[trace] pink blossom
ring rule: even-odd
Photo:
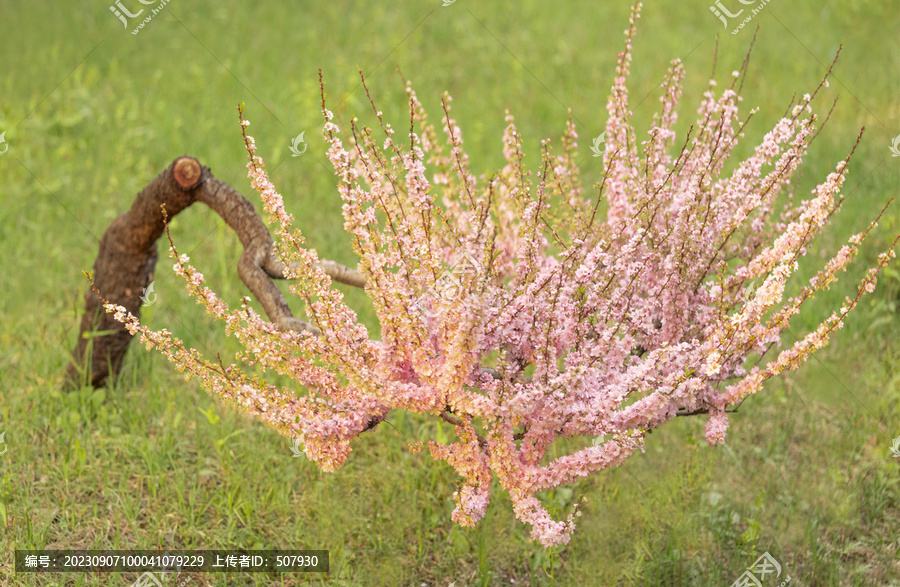
[[[494,478],[509,493],[516,515],[545,547],[569,542],[576,512],[555,521],[536,494],[616,466],[644,446],[646,434],[680,414],[708,414],[705,437],[710,444],[724,443],[728,422],[726,411],[776,375],[798,367],[825,344],[865,293],[873,292],[878,272],[894,257],[893,249],[882,254],[841,308],[790,347],[768,354],[806,301],[838,280],[874,226],[852,237],[793,298],[784,299],[788,283],[809,246],[836,211],[847,172],[845,160],[803,202],[792,202],[778,219],[773,204],[786,192],[816,130],[810,95],[766,133],[746,161],[725,165],[743,132],[736,83],[721,91],[710,80],[685,149],[672,154],[684,66],[674,61],[662,85],[661,108],[642,144],[636,140],[627,86],[639,3],[633,10],[607,106],[605,175],[599,195],[580,187],[575,126],[569,120],[558,151],[546,140],[536,170],[525,167],[522,137],[508,112],[501,147],[506,164],[490,179],[474,176],[446,93],[439,125],[433,126],[409,84],[410,132],[396,133],[372,105],[380,131],[353,125],[345,137],[323,104],[325,152],[334,169],[344,222],[378,322],[378,332],[370,333],[321,269],[317,252],[308,247],[269,177],[252,138],[245,136],[248,174],[277,236],[275,252],[296,282],[290,287],[320,335],[280,330],[252,311],[248,300],[233,310],[205,286],[203,276],[172,246],[175,267],[193,297],[245,347],[235,358],[256,371],[205,360],[166,330],[150,331],[121,305],[105,309],[213,394],[231,402],[302,445],[307,456],[329,472],[349,459],[352,440],[396,410],[435,415],[453,423],[455,434],[448,442],[428,444],[432,458],[448,462],[461,476],[452,520],[469,527],[485,515]],[[552,459],[548,455],[556,440],[584,438],[586,446]],[[263,378],[269,370],[297,382],[291,389],[277,389]],[[596,212],[601,197],[610,204],[606,218]]]

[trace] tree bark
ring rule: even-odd
[[[166,222],[160,206],[165,205],[166,214],[170,219],[195,202],[203,202],[219,214],[237,234],[245,250],[238,263],[238,275],[262,306],[270,321],[284,329],[317,331],[307,323],[293,316],[285,298],[271,279],[284,279],[283,267],[274,256],[273,241],[265,225],[250,202],[234,189],[215,177],[193,157],[182,155],[139,193],[130,210],[115,219],[100,241],[98,256],[94,264],[93,280],[97,288],[108,302],[124,307],[139,318],[146,289],[152,283],[158,255],[156,242],[164,232]],[[81,323],[79,337],[66,373],[65,388],[73,389],[87,383],[96,388],[105,385],[110,375],[118,374],[132,335],[103,308],[98,294],[89,289],[85,295],[85,310]],[[330,261],[323,261],[320,267],[336,281],[363,288],[366,280],[356,271]]]

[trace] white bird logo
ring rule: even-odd
[[[443,4],[442,4],[444,7],[449,6],[455,3],[456,0],[443,0]]]
[[[8,145],[5,140],[5,131],[2,133],[0,133],[0,145],[4,145],[3,149],[4,150],[0,151],[0,155],[1,155],[5,154],[8,149]]]
[[[6,447],[6,443],[4,442],[5,432],[1,433],[0,434],[0,442],[3,446],[3,450],[0,454],[1,455],[5,454],[7,452],[8,448]]]
[[[298,439],[294,438],[292,442],[291,450],[293,454],[294,453],[292,458],[301,457],[303,453],[302,452],[299,445]]]
[[[602,134],[595,138],[593,144],[590,149],[593,153],[593,157],[600,157],[604,155],[606,151],[605,147],[601,149],[605,140],[605,131]]]
[[[894,458],[900,458],[900,436],[899,436],[893,440],[893,443],[890,449],[892,453]],[[2,440],[2,435],[0,435],[0,440]]]
[[[892,157],[900,157],[900,135],[897,135],[893,140],[892,144],[890,148],[892,153]],[[2,135],[0,135],[0,139],[2,139]]]
[[[152,282],[148,287],[143,289],[141,297],[142,302],[142,306],[147,306],[151,305],[156,302],[157,296],[154,291],[154,283],[156,282]]]
[[[298,157],[303,154],[307,150],[307,146],[304,141],[304,137],[305,131],[294,138],[290,147],[289,148],[292,153],[292,157]],[[298,149],[299,145],[303,146],[302,150]]]
[[[756,288],[756,280],[754,279],[747,287],[746,289],[742,291],[741,296],[742,300],[746,303],[749,303],[754,295]]]

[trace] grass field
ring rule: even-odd
[[[900,459],[891,458],[890,441],[900,435],[899,265],[895,262],[834,342],[799,371],[771,382],[734,415],[725,446],[710,448],[703,439],[703,419],[679,418],[648,439],[647,450],[620,468],[548,494],[546,500],[561,515],[585,495],[584,513],[571,545],[550,552],[531,542],[499,487],[484,519],[472,530],[451,523],[456,474],[424,453],[411,454],[407,443],[454,433],[435,419],[398,414],[359,439],[348,463],[335,474],[323,474],[304,458],[294,459],[287,440],[184,381],[162,357],[133,345],[120,378],[107,390],[58,391],[77,332],[86,280],[101,234],[142,188],[178,155],[192,154],[258,205],[249,185],[235,106],[241,101],[271,175],[313,248],[328,258],[355,265],[322,140],[317,69],[324,70],[330,107],[341,122],[371,118],[357,66],[386,117],[403,129],[406,107],[402,78],[410,78],[427,110],[438,116],[441,91],[449,90],[475,171],[484,174],[500,165],[504,108],[511,108],[532,156],[543,138],[559,137],[571,108],[580,135],[585,186],[600,178],[586,146],[605,127],[607,97],[628,16],[629,3],[474,2],[303,2],[171,1],[135,35],[138,17],[126,29],[105,3],[0,2],[0,129],[9,148],[0,158],[0,428],[8,450],[0,456],[0,585],[131,585],[135,575],[14,574],[14,549],[329,549],[328,575],[195,574],[190,585],[730,585],[765,551],[779,562],[783,573],[763,584],[900,586]],[[638,29],[630,88],[639,133],[647,130],[669,60],[681,57],[688,69],[678,128],[684,137],[712,69],[718,33],[717,78],[725,84],[740,65],[758,27],[742,104],[760,109],[735,155],[745,155],[781,115],[792,96],[814,90],[842,42],[843,51],[819,107],[838,104],[804,164],[797,193],[808,193],[850,150],[861,127],[867,128],[850,168],[843,209],[800,267],[808,279],[847,236],[862,229],[899,189],[900,161],[888,148],[900,129],[900,5],[873,0],[771,1],[736,35],[712,14],[708,0],[646,4]],[[173,223],[173,239],[231,305],[247,294],[235,271],[241,243],[212,212],[197,205]],[[142,316],[151,327],[164,327],[210,356],[236,347],[188,296],[166,258],[156,268],[156,301]],[[859,263],[792,325],[790,339],[804,334],[855,288],[853,283],[900,229],[895,202]],[[364,294],[348,289],[347,300],[373,325]],[[310,148],[293,159],[287,145],[302,131]],[[753,7],[723,0],[731,12]],[[122,0],[135,13],[140,3]]]

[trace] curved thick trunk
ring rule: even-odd
[[[98,255],[93,268],[93,279],[97,288],[110,303],[122,306],[139,318],[144,295],[152,282],[158,255],[156,242],[164,232],[166,222],[161,206],[165,206],[166,214],[170,219],[195,202],[203,202],[219,214],[238,236],[244,248],[238,267],[238,275],[262,306],[270,321],[282,328],[294,330],[315,330],[305,322],[294,317],[283,295],[271,279],[284,279],[283,267],[274,256],[273,241],[265,225],[250,202],[234,189],[212,175],[209,169],[189,155],[178,158],[139,193],[130,210],[115,219],[100,241]],[[85,310],[81,323],[79,337],[66,373],[65,388],[72,389],[86,383],[95,387],[104,386],[109,377],[118,373],[132,336],[112,315],[105,313],[98,294],[89,289],[85,295]],[[321,266],[334,280],[362,288],[366,280],[356,271],[330,261],[323,261]]]

